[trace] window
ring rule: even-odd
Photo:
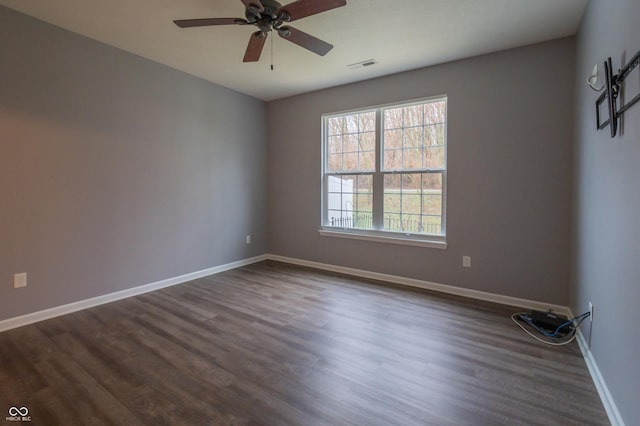
[[[421,241],[444,242],[446,225],[445,217],[446,195],[446,117],[447,101],[445,96],[421,101],[323,116],[323,217],[322,230],[326,233],[340,233],[344,236],[359,237],[368,236],[376,238],[399,240],[391,242]]]

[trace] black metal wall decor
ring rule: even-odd
[[[613,74],[610,56],[604,64],[606,82],[603,93],[599,97],[596,102],[596,117],[598,130],[604,129],[608,125],[610,128],[612,138],[616,136],[620,119],[625,111],[640,100],[640,94],[636,95],[634,98],[618,107],[618,102],[622,88],[622,84],[629,75],[640,63],[640,50],[632,58],[623,68],[619,69],[617,74]],[[601,123],[600,107],[606,100],[609,118],[605,121]]]

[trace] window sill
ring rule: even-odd
[[[352,232],[348,230],[332,229],[319,229],[319,234],[323,236],[361,240],[395,244],[414,246],[441,249],[447,249],[447,242],[430,239],[427,237],[422,238],[411,235],[404,236],[400,234],[385,235],[377,234]]]

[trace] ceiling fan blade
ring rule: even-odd
[[[245,25],[249,23],[246,20],[241,18],[204,18],[202,19],[191,19],[175,20],[173,21],[177,26],[181,28],[198,27],[206,26],[223,25]]]
[[[281,7],[275,12],[279,17],[284,11],[289,17],[288,22],[294,21],[306,17],[333,9],[347,5],[346,4],[346,0],[299,0]]]
[[[260,0],[241,0],[242,2],[245,6],[247,8],[253,5],[258,8],[259,11],[262,12],[264,11],[264,8]]]
[[[334,46],[309,34],[289,26],[286,27],[282,27],[278,30],[278,34],[283,38],[321,56],[326,55]]]
[[[244,56],[243,62],[254,62],[258,61],[260,57],[265,43],[268,36],[260,31],[258,31],[252,34]]]

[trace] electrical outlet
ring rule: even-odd
[[[463,256],[463,267],[467,268],[471,268],[471,257],[469,256]]]
[[[246,244],[251,244],[251,235],[247,235],[245,239],[246,240]]]
[[[27,286],[27,273],[25,272],[23,273],[18,273],[14,274],[13,283],[14,288],[22,288]]]
[[[593,317],[594,311],[593,303],[590,301],[588,305],[589,305],[589,312],[590,314],[589,317],[591,323],[593,321]]]

